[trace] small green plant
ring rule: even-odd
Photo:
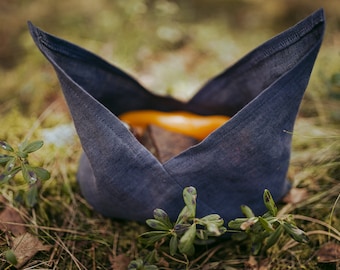
[[[200,218],[196,218],[196,203],[197,193],[195,187],[186,187],[183,191],[183,197],[185,205],[178,217],[176,222],[172,223],[169,218],[167,213],[161,209],[155,209],[153,214],[155,219],[148,219],[146,222],[148,226],[156,230],[143,233],[140,237],[142,242],[149,246],[166,242],[168,239],[170,253],[173,257],[178,251],[185,256],[192,256],[195,252],[195,244],[207,243],[211,241],[211,237],[219,236],[225,233],[227,229],[223,227],[224,221],[219,215],[213,214]]]
[[[270,192],[266,189],[263,195],[263,201],[268,211],[263,216],[255,216],[252,210],[246,205],[241,206],[241,209],[246,218],[238,218],[229,222],[228,227],[239,232],[234,238],[241,240],[246,239],[250,239],[253,254],[255,255],[259,254],[261,250],[266,250],[268,249],[278,242],[281,235],[285,232],[296,241],[302,243],[308,243],[309,240],[304,231],[297,227],[292,216],[293,215],[286,215],[279,217],[277,216],[278,212],[277,207]]]
[[[50,178],[50,173],[42,167],[36,167],[29,164],[28,158],[30,154],[40,149],[43,145],[43,141],[34,141],[30,143],[26,141],[19,145],[16,152],[11,145],[4,141],[0,141],[0,147],[4,150],[10,154],[0,154],[0,164],[4,164],[4,171],[0,175],[0,184],[8,183],[16,175],[21,171],[24,179],[29,185],[29,189],[26,195],[26,202],[28,206],[33,207],[36,203],[37,199],[39,182],[47,180]]]
[[[143,233],[140,237],[141,242],[149,246],[154,246],[154,249],[144,260],[146,264],[141,259],[132,261],[129,269],[148,269],[155,266],[147,264],[157,261],[157,251],[164,243],[168,243],[169,254],[173,256],[179,253],[186,257],[195,255],[195,244],[208,244],[214,242],[216,238],[227,232],[234,233],[232,236],[238,240],[250,240],[253,254],[258,255],[260,251],[264,251],[276,244],[283,233],[286,233],[297,242],[304,243],[308,243],[308,238],[304,231],[297,227],[291,215],[278,216],[278,211],[275,203],[269,190],[265,190],[263,194],[263,201],[268,211],[263,216],[255,216],[252,209],[244,205],[240,208],[246,217],[232,220],[228,223],[228,230],[223,226],[224,220],[217,214],[211,214],[201,218],[195,217],[196,213],[196,203],[197,193],[195,187],[186,187],[183,191],[183,197],[185,204],[175,223],[171,222],[166,212],[161,209],[155,209],[153,214],[155,218],[146,220],[147,225],[155,230]]]

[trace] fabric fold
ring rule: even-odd
[[[232,66],[208,82],[192,99],[184,103],[173,98],[155,95],[148,91],[133,78],[95,55],[75,45],[46,33],[29,22],[30,32],[37,46],[51,63],[56,71],[85,153],[81,159],[78,174],[78,179],[83,195],[96,210],[106,216],[123,219],[142,221],[151,217],[154,208],[162,208],[168,212],[171,219],[175,219],[183,205],[181,196],[184,186],[195,186],[198,191],[198,216],[214,213],[218,213],[227,221],[241,215],[240,205],[245,204],[251,207],[257,215],[265,211],[261,197],[264,189],[269,189],[277,201],[289,190],[289,183],[286,179],[291,149],[291,132],[321,44],[325,26],[323,9],[317,11],[296,25],[258,47]],[[136,139],[117,117],[124,112],[142,109],[168,111],[183,110],[205,115],[219,114],[233,116],[228,122],[213,132],[201,142],[162,164],[145,148]]]

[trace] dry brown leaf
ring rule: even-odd
[[[158,262],[157,264],[162,267],[167,268],[169,268],[169,262],[164,259],[164,257],[161,257]]]
[[[340,260],[340,245],[332,242],[329,242],[324,245],[316,252],[317,260],[320,263],[331,263],[336,262]]]
[[[118,270],[125,270],[127,269],[129,264],[131,260],[129,257],[123,254],[122,254],[115,256],[112,260],[112,268]]]
[[[27,232],[13,239],[12,247],[12,250],[16,258],[18,263],[14,267],[19,268],[26,264],[26,262],[32,258],[37,252],[42,251],[49,251],[51,247],[47,245],[43,245],[41,241],[35,236]]]
[[[6,206],[4,210],[0,213],[0,230],[4,231],[5,232],[10,232],[14,235],[17,236],[25,233],[26,231],[26,227],[20,224],[24,224],[24,222],[20,215],[18,211],[13,208],[9,206]]]
[[[141,138],[141,143],[163,163],[190,147],[198,143],[198,141],[191,137],[164,129],[155,125],[149,125]]]
[[[269,258],[268,258],[261,260],[259,263],[259,270],[267,270],[271,269],[270,264]]]
[[[258,268],[258,263],[255,258],[254,256],[250,256],[248,260],[248,261],[245,262],[245,269],[250,270],[257,270]]]
[[[308,193],[307,189],[303,188],[292,188],[290,191],[283,199],[284,202],[287,203],[295,204],[300,202],[304,200],[308,197]]]
[[[2,204],[6,204],[7,202],[6,198],[4,196],[0,195],[0,206]]]

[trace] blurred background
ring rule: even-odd
[[[82,0],[55,1],[41,0],[0,0],[0,112],[3,116],[10,112],[16,116],[39,117],[51,103],[62,98],[57,79],[50,65],[34,45],[27,29],[28,19],[44,30],[94,52],[135,77],[152,91],[162,94],[170,94],[184,100],[190,98],[208,79],[224,70],[250,50],[299,21],[322,6],[325,10],[327,21],[327,29],[324,42],[314,72],[319,80],[312,77],[314,91],[315,95],[309,94],[311,100],[319,100],[320,98],[339,97],[340,47],[340,6],[338,1],[311,0],[288,0],[284,1],[258,0],[199,0],[191,1],[169,0]],[[52,127],[59,121],[70,121],[67,110],[62,100],[57,106],[65,119],[61,118],[45,124]],[[303,110],[308,115],[325,114],[313,104]],[[336,121],[340,118],[339,114],[334,107],[331,112]],[[8,137],[6,129],[0,132],[1,137]],[[7,125],[15,132],[12,119]]]

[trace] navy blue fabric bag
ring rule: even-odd
[[[245,204],[251,207],[257,215],[265,211],[262,200],[263,189],[269,189],[275,200],[279,200],[288,192],[290,185],[286,178],[290,158],[292,133],[299,107],[321,44],[325,25],[323,10],[320,9],[291,28],[266,42],[248,54],[232,66],[205,84],[189,102],[181,102],[173,98],[154,95],[127,74],[95,55],[77,46],[49,34],[29,23],[30,32],[37,46],[54,67],[58,77],[84,151],[78,171],[78,181],[84,196],[94,209],[106,216],[115,218],[142,221],[151,217],[155,208],[163,208],[173,221],[183,207],[182,192],[184,187],[194,186],[198,191],[197,208],[197,216],[216,213],[228,221],[241,215],[240,205]],[[162,164],[141,144],[117,117],[124,112],[144,109],[166,111],[182,110],[204,115],[225,115],[233,117],[202,141]]]

